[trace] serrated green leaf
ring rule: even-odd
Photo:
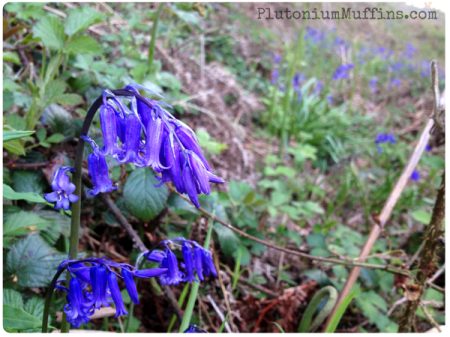
[[[35,132],[33,131],[13,131],[3,130],[3,142],[8,142],[12,140],[18,139],[32,135]]]
[[[65,139],[64,135],[60,134],[54,134],[45,140],[47,141],[45,142],[54,143],[58,143],[63,142],[61,141]]]
[[[4,148],[10,152],[11,152],[18,155],[25,155],[25,151],[23,145],[17,140],[13,140],[6,143],[3,143],[3,148]]]
[[[16,83],[8,79],[4,79],[3,82],[3,90],[6,91],[24,91],[24,88]]]
[[[65,92],[67,87],[65,81],[61,80],[62,79],[58,79],[52,81],[46,85],[45,90],[45,97],[50,100],[52,100],[59,96],[61,96]]]
[[[2,183],[2,199],[13,200],[25,200],[30,202],[47,203],[43,197],[38,194],[30,192],[24,193],[19,193],[15,191],[10,187],[9,186]]]
[[[71,114],[63,108],[57,104],[52,104],[44,110],[41,119],[43,124],[49,126],[50,130],[53,134],[58,133],[62,133],[68,138],[73,137],[75,133],[74,126],[74,120]]]
[[[3,54],[3,61],[7,61],[15,63],[20,65],[21,63],[18,53],[13,51],[4,51]]]
[[[61,49],[64,47],[65,37],[64,32],[64,28],[60,22],[60,19],[56,17],[46,16],[37,22],[33,27],[33,35],[40,38],[43,44],[48,47],[56,49]]]
[[[164,185],[160,187],[154,187],[160,183],[156,180],[154,171],[148,168],[139,168],[131,173],[125,185],[123,194],[127,208],[131,213],[145,222],[149,221],[156,217],[165,207],[168,196],[167,187]]]
[[[13,173],[12,180],[12,187],[15,191],[20,192],[34,192],[40,195],[43,195],[45,188],[46,190],[47,184],[45,178],[40,170],[36,172],[34,171],[17,171]]]
[[[76,94],[64,94],[55,98],[54,101],[59,104],[64,105],[76,105],[81,104],[83,103],[83,99],[80,95]]]
[[[40,320],[44,319],[43,318],[44,309],[45,305],[45,299],[41,298],[35,296],[28,300],[24,307],[24,310]]]
[[[98,43],[95,39],[90,36],[84,35],[78,36],[73,38],[68,44],[66,48],[66,53],[79,54],[90,54],[97,55],[102,53],[101,49]]]
[[[7,111],[11,109],[14,103],[14,96],[12,92],[8,91],[3,91],[3,112]]]
[[[3,225],[3,235],[18,236],[25,235],[33,231],[39,231],[47,228],[51,225],[47,221],[41,218],[34,213],[22,211],[21,212],[15,213],[9,216]]]
[[[17,276],[17,284],[26,287],[44,287],[48,285],[56,272],[58,265],[68,256],[57,252],[50,246],[38,235],[30,235],[14,244],[7,256],[7,268],[9,272]]]
[[[26,128],[26,124],[25,119],[20,116],[16,114],[6,114],[5,117],[8,125],[13,129],[17,131],[27,131]]]
[[[3,328],[7,329],[11,329],[22,330],[29,329],[38,328],[42,326],[42,321],[38,318],[28,313],[22,309],[11,306],[7,304],[3,306]]]
[[[78,33],[83,31],[92,25],[103,21],[105,16],[96,11],[92,8],[88,6],[83,5],[83,6],[71,8],[65,21],[64,28],[65,33],[70,36]]]
[[[80,74],[75,78],[70,78],[68,82],[69,82],[70,87],[74,90],[79,92],[82,93],[86,92],[89,88],[92,82],[92,79],[90,74],[86,72]],[[86,116],[86,112],[84,110],[78,109],[77,108],[77,113],[79,113],[85,116]],[[84,114],[79,112],[78,110],[80,110],[84,112]]]
[[[3,289],[3,305],[10,305],[10,306],[22,309],[24,304],[22,296],[19,292],[12,289]]]

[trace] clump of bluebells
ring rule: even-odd
[[[140,270],[128,264],[115,262],[108,258],[88,258],[80,260],[71,260],[70,257],[59,265],[58,270],[65,267],[71,275],[71,280],[61,280],[56,282],[55,288],[67,293],[66,299],[67,303],[64,308],[69,323],[74,327],[80,327],[82,323],[87,323],[96,310],[102,307],[109,307],[113,302],[116,308],[116,317],[128,314],[124,305],[117,279],[123,279],[127,292],[134,303],[139,304],[138,293],[134,278],[149,278],[158,276],[162,285],[175,285],[181,282],[203,281],[205,276],[217,276],[217,272],[212,261],[212,253],[194,241],[181,238],[177,238],[160,242],[164,249],[149,251],[142,254],[150,261],[160,263],[158,268]],[[180,271],[175,253],[169,248],[169,244],[181,247],[184,263],[180,264],[184,271]],[[69,281],[69,288],[60,285]]]
[[[66,280],[57,281],[55,288],[63,291],[67,293],[66,299],[67,303],[64,307],[64,311],[67,316],[67,321],[74,327],[80,327],[81,323],[85,323],[89,322],[90,318],[94,313],[95,309],[99,309],[102,305],[108,308],[113,302],[116,308],[116,317],[129,314],[125,308],[120,290],[118,284],[117,278],[122,278],[124,282],[131,299],[134,303],[139,304],[138,295],[134,277],[143,278],[150,278],[161,274],[168,271],[164,268],[159,268],[143,270],[138,270],[132,266],[127,264],[114,262],[108,258],[105,257],[101,258],[89,258],[81,260],[65,260],[59,265],[58,270],[66,266],[71,276],[70,281]],[[69,282],[69,288],[59,284],[64,282]],[[87,290],[89,285],[92,291]]]
[[[380,145],[380,144],[385,143],[390,143],[395,144],[396,142],[395,136],[392,134],[379,133],[376,138],[375,143],[378,147],[378,153],[382,153],[383,151],[383,150]]]
[[[205,249],[195,241],[187,240],[181,237],[179,238],[163,241],[159,244],[164,248],[161,250],[155,250],[145,253],[149,261],[158,263],[161,270],[162,269],[167,269],[167,271],[159,275],[160,282],[164,285],[175,285],[181,282],[187,282],[191,283],[192,281],[199,282],[199,280],[203,281],[205,276],[209,277],[211,273],[213,276],[217,277],[217,272],[214,265],[211,252]],[[175,253],[170,249],[169,245],[180,247],[183,257],[184,263],[179,263],[184,270],[184,272],[180,271]],[[194,275],[194,270],[197,275]]]
[[[138,167],[150,167],[162,176],[155,176],[161,182],[157,187],[171,180],[179,193],[187,194],[194,205],[199,208],[198,193],[210,194],[209,182],[224,183],[223,179],[213,174],[213,170],[206,160],[198,142],[197,136],[187,125],[177,119],[162,107],[166,103],[146,98],[146,104],[133,96],[139,94],[138,89],[142,89],[161,97],[150,90],[137,84],[130,84],[124,88],[132,95],[123,97],[114,95],[110,90],[103,90],[103,103],[100,108],[100,121],[104,145],[101,149],[90,137],[80,136],[92,146],[93,152],[88,156],[89,171],[94,187],[87,192],[91,195],[109,192],[117,188],[108,176],[108,167],[105,156],[110,155],[120,164],[131,163]],[[71,196],[75,188],[69,181],[64,172],[74,170],[66,167],[56,172],[52,186],[55,192],[45,196],[48,202],[57,202],[56,207],[69,209],[69,202],[78,202],[78,196]]]

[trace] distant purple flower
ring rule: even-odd
[[[322,92],[323,86],[321,81],[318,81],[316,84],[316,89],[315,87],[314,95],[316,95],[320,94],[321,90]]]
[[[428,143],[425,148],[426,152],[429,152],[431,149],[430,145]]]
[[[343,79],[348,78],[348,71],[353,68],[354,68],[354,64],[351,63],[346,65],[341,65],[337,67],[335,72],[333,76],[333,80]]]
[[[399,87],[401,86],[401,81],[397,78],[392,78],[389,85],[389,89],[392,89],[393,85],[397,85],[395,86]]]
[[[369,85],[371,90],[373,94],[376,94],[378,90],[377,87],[377,81],[378,81],[377,77],[373,77],[370,81]]]
[[[405,52],[406,57],[410,60],[411,60],[415,53],[416,54],[418,51],[418,49],[414,47],[412,43],[410,42],[408,42],[407,45]]]
[[[279,70],[278,69],[274,69],[271,74],[271,83],[273,86],[276,82],[279,72]]]
[[[418,171],[414,170],[412,174],[411,175],[411,179],[414,181],[418,181],[420,179],[420,175]]]
[[[380,144],[385,143],[390,143],[395,144],[396,142],[395,136],[392,134],[390,134],[378,133],[374,144],[378,146],[377,152],[382,154],[383,150],[380,146]]]
[[[328,103],[331,104],[333,102],[333,98],[332,95],[328,95],[327,98]]]
[[[304,81],[305,80],[305,76],[301,73],[296,73],[292,81],[293,86],[293,90],[296,91],[300,88],[300,83]]]
[[[65,166],[60,166],[53,176],[54,178],[51,184],[52,188],[54,192],[45,194],[44,196],[47,202],[56,202],[54,208],[58,210],[62,208],[67,211],[70,207],[69,201],[70,202],[74,203],[78,201],[79,196],[73,194],[76,188],[74,184],[69,182],[69,178],[66,174],[67,171],[74,173],[75,171],[73,168]]]
[[[274,58],[274,63],[277,64],[281,61],[281,56],[279,55],[275,55]]]
[[[422,65],[421,77],[423,78],[427,78],[431,77],[430,62],[426,60],[424,60],[421,65]]]

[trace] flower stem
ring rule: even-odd
[[[155,43],[156,39],[156,35],[159,19],[160,14],[164,6],[164,2],[161,2],[158,7],[153,24],[151,36],[151,39],[149,47],[148,60],[148,65],[149,73],[153,72],[152,71],[152,65],[154,53]]]
[[[65,269],[66,267],[64,266],[56,273],[49,286],[48,289],[46,296],[43,315],[42,326],[42,333],[47,333],[48,331],[48,321],[49,311],[52,299],[53,291],[55,287],[55,285],[59,277]]]

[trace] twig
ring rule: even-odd
[[[279,303],[280,299],[275,299],[272,303],[265,307],[258,318],[258,319],[254,327],[253,332],[254,333],[256,333],[259,326],[259,325],[264,317],[265,314],[272,308],[277,304]]]
[[[278,267],[277,278],[275,288],[276,289],[278,290],[280,282],[282,269],[284,261],[285,255],[285,254],[283,251],[280,255],[280,258]]]
[[[443,135],[445,135],[445,131],[444,122],[441,117],[443,111],[443,107],[440,103],[440,97],[441,97],[439,89],[439,83],[437,67],[437,60],[432,60],[430,65],[431,69],[432,85],[434,103],[433,110],[431,117],[434,121],[436,129]]]
[[[289,254],[298,256],[318,261],[350,266],[367,268],[368,269],[374,269],[383,270],[391,273],[405,275],[403,276],[412,277],[409,271],[385,265],[371,264],[352,261],[332,259],[333,258],[326,258],[314,256],[304,253],[277,246],[273,244],[257,238],[246,233],[238,229],[227,223],[211,213],[200,207],[199,210],[210,218],[218,222],[226,227],[242,236],[276,250],[284,252]],[[175,187],[168,186],[170,190],[178,194],[182,198],[188,202],[191,203],[189,199],[185,196],[176,191]]]
[[[213,323],[211,318],[202,300],[198,294],[197,295],[197,299],[200,305],[200,307],[203,312],[207,318],[208,321],[211,328],[214,329],[215,332],[218,332],[218,330]]]
[[[425,127],[417,144],[412,153],[406,166],[384,205],[384,206],[379,216],[379,222],[374,225],[363,247],[359,256],[363,262],[368,255],[385,225],[404,188],[406,185],[413,171],[417,165],[425,148],[428,143],[430,136],[430,130],[434,124],[433,120],[429,120]],[[342,302],[350,292],[360,273],[362,268],[358,266],[351,270],[344,286],[341,291],[337,302],[332,312],[328,317],[323,331],[326,331],[336,312]]]
[[[223,323],[225,319],[225,318],[223,314],[220,310],[212,297],[208,293],[207,297],[217,314],[221,320]],[[226,329],[228,333],[232,333],[231,329],[228,323],[229,322],[225,322],[225,329]]]
[[[121,317],[119,315],[118,320],[121,332],[122,333],[124,333],[124,329]]]
[[[445,269],[445,262],[440,269],[436,272],[432,278],[427,281],[427,283],[432,283],[442,274]]]
[[[429,322],[440,332],[442,332],[439,325],[436,321],[427,310],[425,306],[423,305],[420,306],[424,314]]]
[[[112,8],[105,3],[104,2],[100,2],[101,7],[102,6],[116,18],[121,24],[126,25],[127,25],[127,22],[120,17]]]
[[[394,303],[391,308],[387,313],[387,317],[389,317],[394,311],[397,307],[404,303],[408,301],[409,300],[405,297],[402,298]]]
[[[432,217],[425,236],[423,253],[418,268],[418,272],[416,276],[418,285],[420,288],[420,293],[417,300],[408,302],[406,309],[402,318],[399,323],[399,328],[398,332],[409,332],[414,321],[415,314],[420,303],[420,299],[424,291],[424,287],[435,262],[435,253],[439,244],[439,238],[442,233],[442,226],[445,213],[445,171],[442,176],[442,181],[437,196],[435,205],[433,209]]]

